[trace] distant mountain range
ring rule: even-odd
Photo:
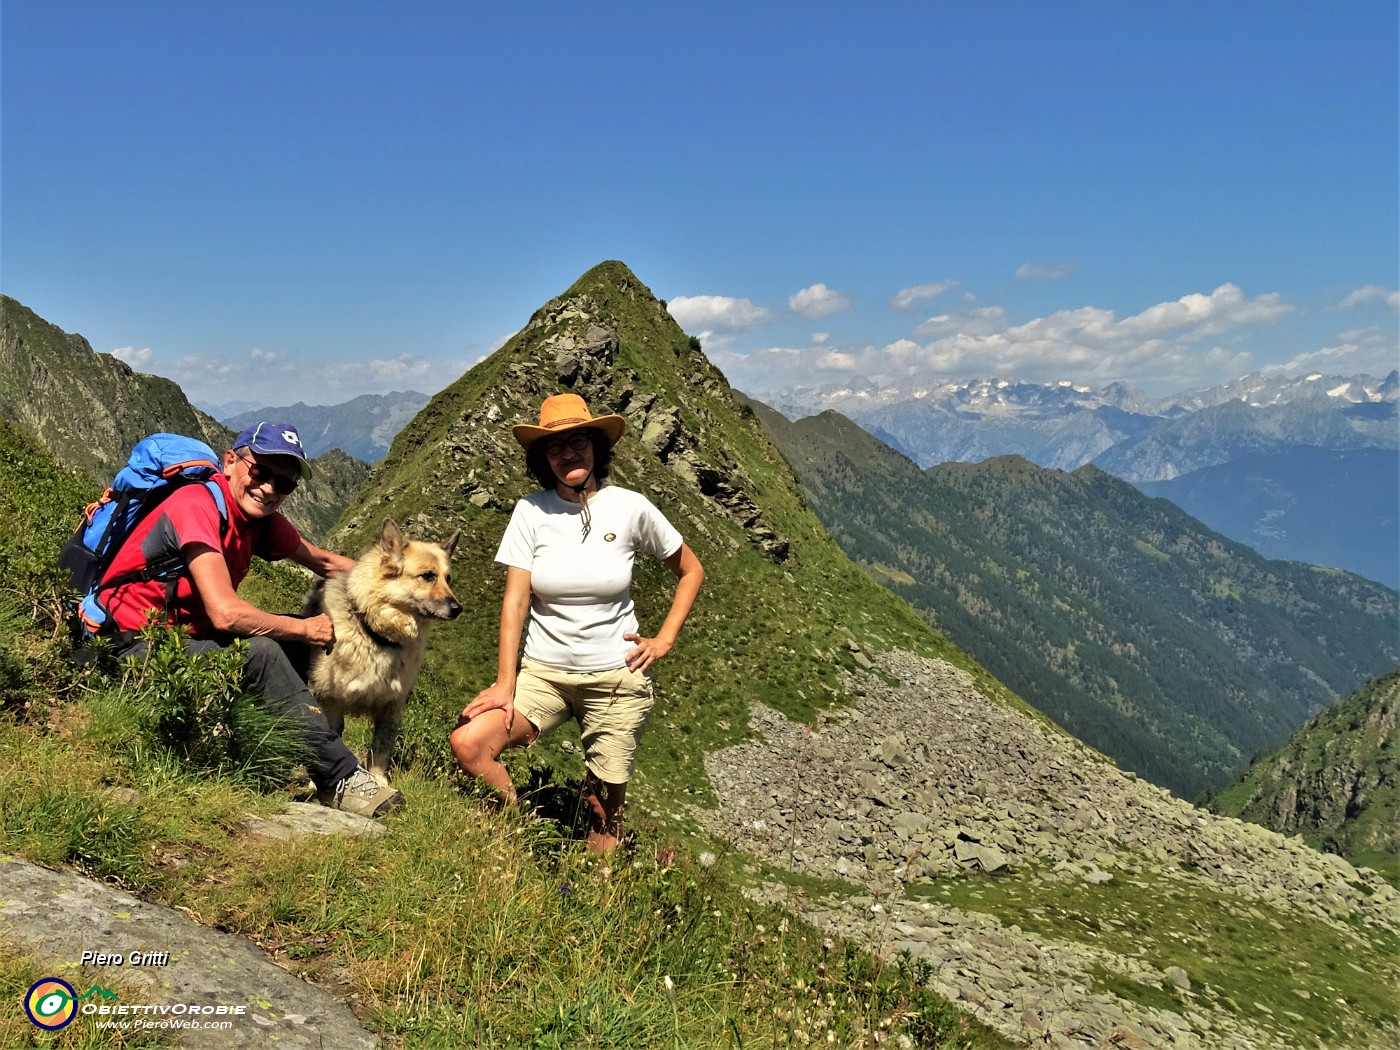
[[[924,471],[834,411],[792,422],[761,405],[753,406],[795,469],[817,514],[845,551],[1002,680],[1070,732],[1151,780],[1188,797],[1225,783],[1255,752],[1278,743],[1307,716],[1400,661],[1396,593],[1356,575],[1286,562],[1272,562],[1206,528],[1165,500],[1154,500],[1091,464],[1071,473],[1041,468],[1020,457],[998,457],[975,464],[947,463]]]
[[[301,402],[285,407],[250,407],[218,417],[225,425],[236,432],[253,423],[266,420],[292,423],[296,426],[308,451],[315,456],[336,447],[349,455],[369,463],[377,462],[387,455],[393,439],[429,400],[429,396],[413,391],[395,392],[379,395],[363,395],[337,405],[313,406]]]
[[[1164,497],[1218,532],[1250,546],[1267,557],[1343,568],[1400,589],[1400,452],[1378,448],[1344,451],[1299,447],[1286,452],[1248,454],[1232,462],[1202,469],[1165,481],[1141,483],[1137,486],[1147,495]]]
[[[1400,537],[1396,524],[1395,477],[1400,471],[1400,372],[1383,377],[1310,375],[1292,378],[1254,374],[1221,385],[1154,399],[1120,382],[1096,389],[1067,382],[1034,384],[1004,379],[950,382],[912,378],[885,386],[860,379],[848,384],[785,391],[768,402],[791,420],[834,409],[923,467],[1016,454],[1042,466],[1071,471],[1089,463],[1174,502],[1222,533],[1268,555],[1347,569],[1396,587],[1400,582]],[[1318,472],[1329,458],[1339,469],[1322,478]]]
[[[861,379],[848,384],[786,390],[765,400],[791,420],[834,409],[925,467],[945,462],[971,462],[1014,453],[1042,466],[1071,470],[1091,462],[1132,483],[1165,480],[1250,453],[1275,452],[1302,445],[1332,449],[1397,448],[1396,404],[1400,394],[1400,371],[1382,378],[1311,375],[1294,378],[1252,375],[1218,386],[1155,399],[1119,382],[1097,389],[1072,383],[1034,384],[1004,378],[962,382],[912,378],[884,385]]]
[[[214,418],[221,420],[249,412],[256,411],[263,407],[259,401],[239,400],[217,403],[206,401],[198,401],[194,402],[199,409]]]

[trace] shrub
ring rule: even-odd
[[[229,778],[259,791],[287,785],[292,768],[306,759],[306,749],[296,723],[267,709],[258,698],[242,690],[242,676],[249,643],[240,639],[225,649],[193,654],[185,648],[187,629],[152,624],[143,629],[141,637],[147,643],[145,650],[123,661],[122,690],[131,696],[140,718],[143,735],[156,747],[169,752],[191,767]]]

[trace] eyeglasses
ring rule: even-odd
[[[245,464],[250,482],[256,486],[266,483],[270,483],[276,493],[285,496],[295,491],[299,483],[299,479],[287,477],[276,473],[249,457],[235,454]]]
[[[580,432],[549,439],[545,444],[545,453],[550,456],[556,456],[560,454],[567,448],[575,452],[580,452],[591,446],[591,439],[588,434]]]

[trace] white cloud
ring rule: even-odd
[[[177,362],[172,377],[190,393],[186,383],[197,383],[201,381],[221,381],[239,372],[246,374],[251,371],[246,362],[234,362],[220,355],[186,355]]]
[[[965,335],[989,335],[1006,327],[1005,310],[999,306],[991,306],[956,314],[943,314],[930,317],[916,328],[914,334],[922,338],[936,338],[957,333]]]
[[[958,286],[959,282],[950,280],[939,282],[922,284],[901,289],[890,302],[897,309],[903,311],[911,310],[920,302],[935,298]]]
[[[838,291],[829,288],[823,283],[817,283],[801,290],[788,298],[788,305],[792,312],[811,321],[851,308],[851,303],[849,297]]]
[[[1019,267],[1016,272],[1016,277],[1020,279],[1038,279],[1057,280],[1071,276],[1077,269],[1077,264],[1066,263],[1038,265],[1026,263]]]
[[[1367,285],[1348,294],[1338,305],[1338,309],[1349,309],[1376,301],[1383,302],[1391,311],[1400,312],[1400,291],[1393,290],[1377,285]]]
[[[120,360],[137,370],[144,370],[153,360],[155,355],[150,347],[138,349],[131,347],[116,348],[110,352],[112,356]]]
[[[851,372],[855,370],[859,361],[855,355],[837,350],[830,350],[821,355],[817,359],[816,367],[822,371],[832,371]]]
[[[409,384],[424,380],[432,374],[438,363],[406,353],[402,353],[395,357],[387,359],[371,359],[362,366],[377,381],[396,384],[401,383]]]
[[[1371,327],[1339,333],[1338,344],[1299,354],[1285,363],[1266,366],[1260,370],[1266,374],[1291,375],[1313,372],[1341,375],[1368,374],[1381,377],[1396,368],[1396,346],[1394,336],[1383,333],[1380,328]]]
[[[810,337],[813,344],[818,345],[825,345],[830,339],[830,332],[821,331],[819,332],[813,332]]]
[[[1232,284],[1224,284],[1209,295],[1194,293],[1172,302],[1156,305],[1118,324],[1118,330],[1111,334],[1145,336],[1162,334],[1181,329],[1191,329],[1197,338],[1209,337],[1233,328],[1276,320],[1293,312],[1294,308],[1284,302],[1278,293],[1269,293],[1247,301],[1240,288]]]
[[[1268,325],[1295,312],[1276,292],[1249,298],[1235,285],[1224,284],[1210,293],[1193,293],[1122,318],[1112,310],[1090,306],[1064,310],[1015,324],[1000,305],[968,309],[933,316],[918,326],[911,337],[880,346],[811,346],[800,348],[769,348],[753,355],[731,354],[725,367],[735,385],[754,393],[822,383],[822,374],[860,374],[886,383],[915,373],[970,377],[1006,376],[1044,382],[1069,377],[1083,381],[1102,382],[1123,379],[1151,389],[1198,382],[1205,376],[1228,378],[1256,369],[1253,355],[1236,344],[1252,328]]]
[[[770,318],[769,311],[752,303],[749,299],[710,295],[678,296],[668,301],[668,309],[672,316],[681,327],[688,331],[705,328],[722,328],[736,331],[755,327],[766,323]]]

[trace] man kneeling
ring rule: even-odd
[[[111,588],[104,603],[118,633],[118,656],[133,655],[146,645],[134,637],[154,609],[168,623],[189,626],[188,650],[199,653],[224,648],[239,637],[250,640],[244,683],[249,691],[299,726],[309,752],[307,766],[322,804],[367,816],[380,817],[404,802],[400,792],[380,785],[333,730],[280,643],[304,643],[329,650],[335,640],[332,623],[325,614],[304,618],[266,613],[236,595],[255,555],[270,561],[288,558],[324,578],[350,571],[354,560],[320,549],[304,539],[279,508],[310,470],[296,429],[288,424],[259,423],[244,430],[223,457],[223,471],[212,476],[224,493],[228,519],[224,524],[212,494],[204,485],[187,485],[174,492],[131,533],[103,577],[115,580],[178,552],[188,571],[178,576],[172,594],[164,580],[139,580]]]

